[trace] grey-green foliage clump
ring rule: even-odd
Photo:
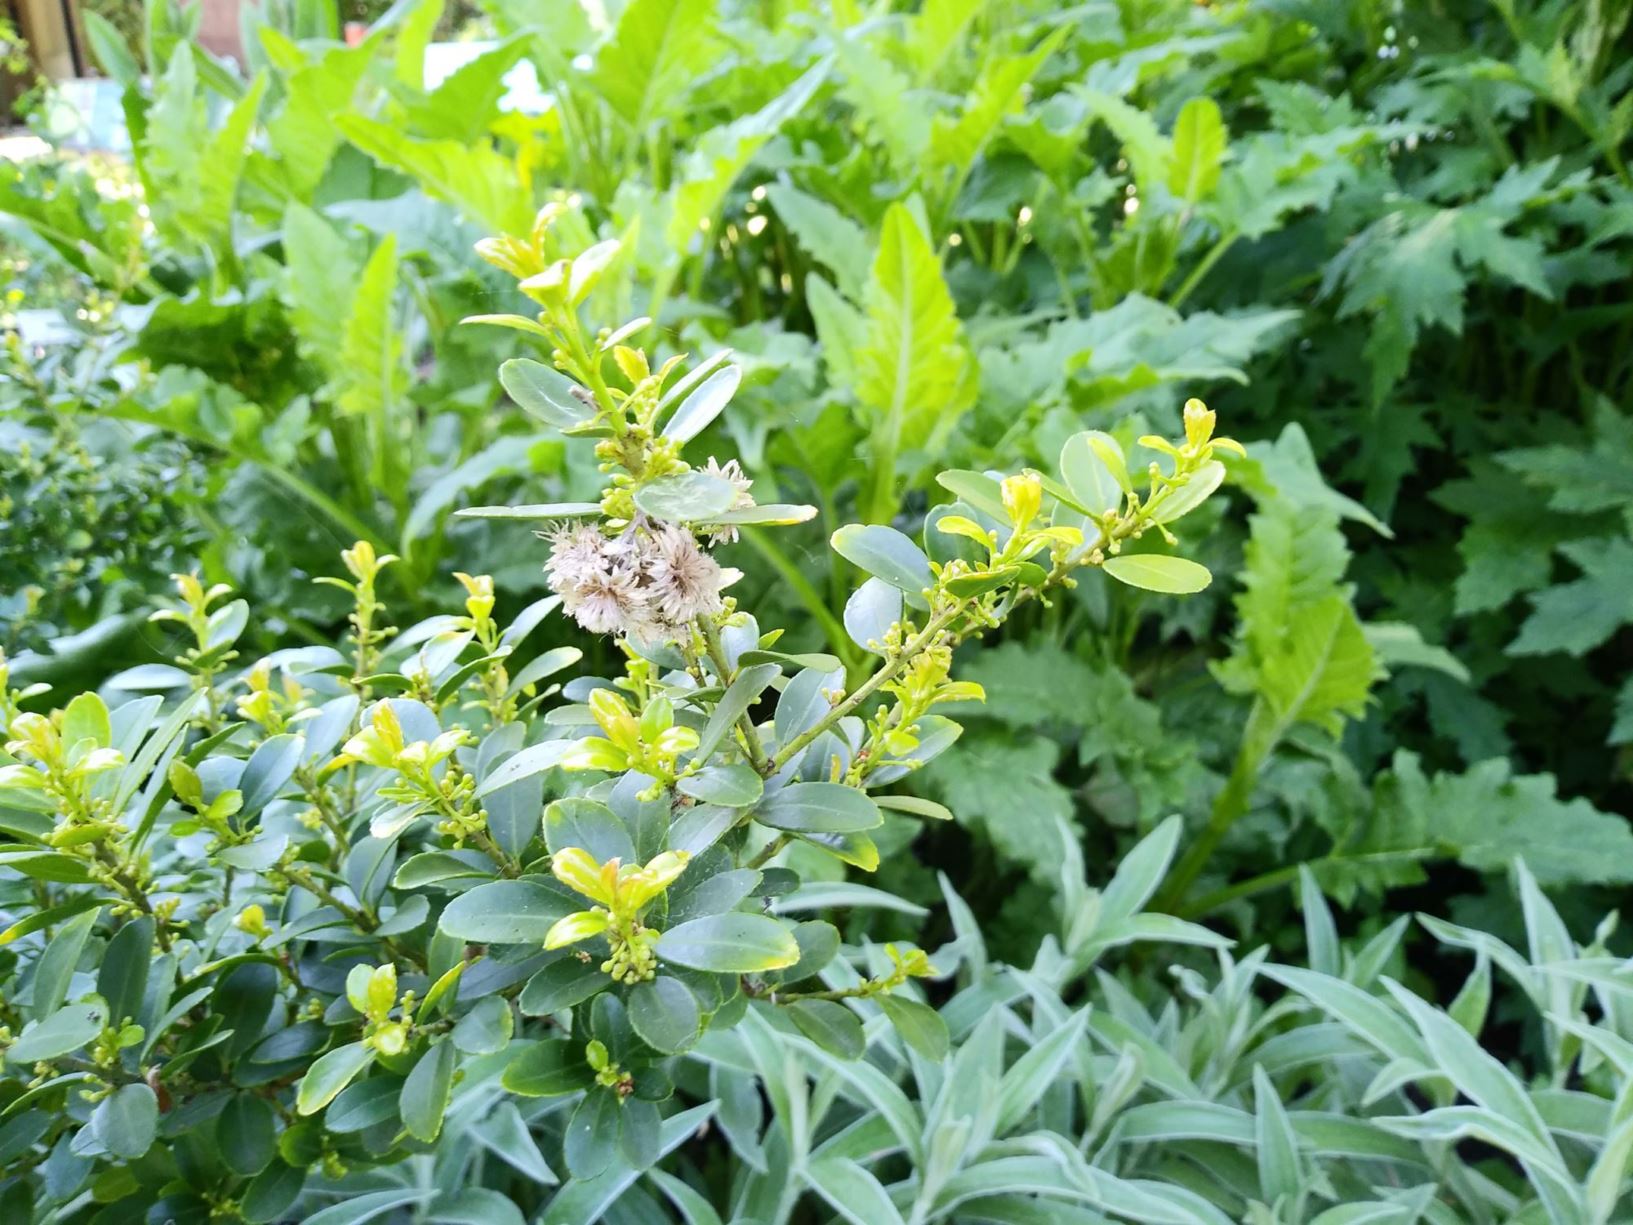
[[[1309,873],[1302,883],[1309,965],[1280,965],[1261,948],[1239,958],[1214,934],[1146,908],[1170,867],[1180,829],[1169,821],[1136,847],[1103,891],[1086,889],[1070,856],[1059,883],[1073,908],[1027,969],[992,964],[960,898],[946,892],[957,936],[931,957],[957,977],[941,1013],[952,1039],[946,1060],[925,1057],[901,1030],[873,1029],[865,1075],[797,1036],[747,1025],[699,1047],[722,1075],[751,1067],[767,1080],[770,1120],[756,1101],[734,1122],[723,1099],[721,1122],[747,1172],[717,1219],[792,1220],[803,1196],[852,1221],[1279,1223],[1526,1221],[1611,1222],[1626,1205],[1630,1095],[1620,960],[1604,955],[1613,918],[1585,946],[1575,943],[1528,871],[1516,864],[1511,881],[1526,923],[1522,950],[1480,932],[1426,917],[1418,920],[1446,956],[1470,968],[1453,1001],[1441,1008],[1394,978],[1412,919],[1404,915],[1365,940],[1339,941],[1327,903]],[[1130,980],[1121,948],[1153,940],[1214,948],[1214,966],[1173,965],[1174,996]],[[1504,1063],[1485,1048],[1498,1027],[1518,1020],[1536,1033],[1535,1063]]]

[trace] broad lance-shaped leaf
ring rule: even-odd
[[[807,194],[786,183],[769,185],[768,199],[777,216],[809,254],[832,270],[841,290],[849,297],[860,297],[864,290],[868,271],[868,238],[863,228],[830,204]]]
[[[1244,737],[1242,765],[1255,770],[1292,726],[1305,721],[1337,734],[1345,717],[1358,718],[1381,671],[1375,654],[1350,604],[1349,589],[1340,583],[1349,556],[1332,511],[1269,494],[1253,518],[1237,609],[1241,627],[1234,652],[1215,671],[1227,688],[1257,697]]]
[[[356,48],[324,43],[311,51],[268,25],[262,25],[256,33],[284,77],[280,110],[265,123],[267,141],[275,158],[263,160],[258,156],[251,160],[249,171],[252,177],[271,176],[281,180],[282,194],[292,200],[309,200],[342,140],[335,120],[348,109],[364,72],[383,45],[382,39],[368,39]],[[413,57],[399,35],[397,55]],[[300,63],[291,73],[285,66]]]
[[[1239,687],[1231,682],[1238,667],[1252,668],[1255,661],[1275,652],[1303,611],[1344,590],[1342,583],[1350,556],[1334,512],[1306,505],[1286,497],[1270,496],[1250,519],[1250,534],[1239,579],[1243,589],[1234,602],[1241,628],[1237,648],[1225,669],[1227,686],[1241,690],[1251,689],[1251,680]]]
[[[1202,590],[1210,584],[1212,575],[1204,566],[1184,558],[1153,554],[1126,554],[1108,558],[1102,566],[1108,575],[1125,584],[1146,590],[1172,594],[1191,594]]]
[[[866,297],[867,341],[857,356],[857,396],[870,411],[877,436],[882,431],[886,454],[895,455],[900,448],[922,446],[933,434],[948,431],[973,399],[974,383],[969,377],[972,363],[950,293],[932,245],[907,206],[897,203],[887,211]]]
[[[792,116],[802,110],[826,77],[829,63],[824,59],[808,70],[787,89],[756,112],[742,116],[727,125],[706,131],[683,162],[669,195],[670,207],[665,233],[672,253],[685,252],[720,211],[729,190],[760,150]],[[661,0],[669,10],[678,7],[669,0]]]
[[[407,380],[401,359],[402,336],[393,316],[398,270],[395,235],[386,235],[365,265],[343,332],[341,347],[342,375],[337,402],[342,412],[367,418],[375,425],[376,477],[399,466],[398,443],[389,431],[390,412],[400,398]]]
[[[1089,112],[1107,126],[1121,143],[1141,197],[1153,197],[1157,188],[1167,182],[1173,157],[1172,143],[1160,133],[1150,115],[1113,94],[1089,88],[1081,88],[1074,92]]]
[[[230,243],[234,203],[250,149],[250,140],[267,81],[264,73],[256,76],[250,87],[232,108],[224,124],[211,138],[204,149],[203,171],[198,188],[200,199],[190,222],[195,231],[220,244]]]

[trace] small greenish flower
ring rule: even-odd
[[[699,747],[700,739],[696,730],[675,724],[673,705],[660,695],[647,702],[638,719],[621,696],[608,687],[595,690],[588,699],[591,713],[604,736],[580,739],[563,759],[562,768],[570,770],[592,769],[612,773],[635,770],[653,777],[661,788],[678,778],[677,759]]]
[[[640,923],[641,912],[679,877],[691,858],[685,851],[661,853],[644,866],[622,864],[617,857],[600,864],[582,848],[564,848],[552,857],[552,872],[560,881],[598,905],[566,916],[554,924],[545,938],[545,949],[561,948],[603,934],[609,942],[612,954],[600,967],[617,981],[632,983],[653,978],[656,968],[655,946],[659,933]]]
[[[471,741],[471,734],[461,727],[442,732],[430,741],[407,741],[399,719],[390,703],[382,700],[372,710],[369,725],[350,738],[327,768],[329,772],[354,761],[396,772],[397,777],[379,788],[378,794],[401,807],[370,826],[377,837],[390,837],[423,812],[434,811],[441,817],[437,831],[454,838],[457,844],[486,828],[487,813],[475,800],[475,779],[454,758],[457,749]]]
[[[627,1098],[634,1088],[633,1078],[611,1059],[609,1049],[599,1040],[591,1040],[585,1047],[585,1061],[595,1073],[596,1084],[612,1089],[619,1094],[620,1099]]]
[[[304,690],[298,681],[285,673],[280,685],[274,686],[269,661],[261,660],[244,676],[250,692],[235,699],[238,712],[244,717],[260,725],[268,735],[276,735],[286,730],[291,715],[299,708]]]
[[[1000,485],[1002,503],[1014,526],[1019,530],[1023,530],[1035,519],[1041,508],[1043,488],[1041,482],[1035,474],[1025,473],[1005,478]]]
[[[390,963],[378,967],[356,966],[348,973],[346,985],[347,999],[356,1010],[366,1018],[363,1043],[385,1056],[394,1056],[406,1049],[410,1033],[414,992],[405,993],[400,1001],[399,1019],[393,1020],[390,1013],[398,1004],[396,968]]]
[[[264,908],[258,904],[250,904],[243,908],[233,921],[233,926],[249,935],[258,942],[271,934],[271,930],[267,923]]]

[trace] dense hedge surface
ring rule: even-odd
[[[1633,1024],[1613,911],[1633,873],[1628,752],[1633,736],[1633,6],[1623,0],[1475,3],[928,0],[921,5],[487,0],[460,68],[426,47],[457,24],[437,0],[396,4],[350,47],[325,4],[248,8],[243,66],[217,61],[193,41],[197,9],[160,1],[132,27],[86,16],[93,51],[122,92],[129,164],[67,151],[0,166],[0,255],[9,275],[0,409],[0,1216],[8,1220],[823,1221],[1614,1221],[1627,1211]]]

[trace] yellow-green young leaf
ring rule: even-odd
[[[110,717],[105,703],[95,693],[83,693],[71,700],[64,711],[61,728],[62,743],[70,749],[83,740],[89,740],[93,747],[107,747],[112,741]]]
[[[373,968],[365,964],[359,964],[352,967],[347,976],[346,983],[346,993],[348,1001],[359,1015],[367,1015],[369,1011],[369,990],[372,980]]]
[[[395,967],[392,963],[378,967],[371,972],[366,991],[367,1015],[372,1019],[379,1020],[385,1018],[396,1003],[397,993],[397,983]]]
[[[357,287],[358,267],[348,244],[320,214],[298,202],[292,202],[285,211],[282,230],[285,268],[281,292],[303,352],[317,361],[330,381],[343,378],[343,349],[349,305]]]
[[[314,1114],[325,1106],[375,1059],[374,1051],[361,1042],[355,1042],[332,1050],[315,1061],[300,1082],[296,1100],[297,1112],[301,1115]]]
[[[250,150],[250,140],[267,82],[263,72],[257,75],[248,89],[230,111],[224,124],[212,137],[205,148],[199,190],[199,207],[192,221],[195,231],[210,241],[222,244],[230,242],[234,201]]]
[[[1205,589],[1212,580],[1208,568],[1187,559],[1165,555],[1139,554],[1108,557],[1103,567],[1108,574],[1122,583],[1147,590],[1171,594],[1191,594]]]
[[[1150,196],[1157,186],[1167,181],[1173,156],[1172,144],[1160,133],[1150,115],[1111,94],[1091,89],[1082,89],[1077,93],[1089,112],[1107,126],[1120,142],[1133,172],[1139,196]]]
[[[1217,186],[1226,146],[1226,131],[1219,107],[1211,97],[1198,97],[1190,100],[1180,111],[1174,130],[1172,157],[1168,175],[1168,186],[1175,196],[1193,204],[1211,194]]]
[[[347,139],[372,158],[413,177],[428,194],[457,206],[468,218],[497,233],[527,233],[532,219],[531,192],[520,183],[515,164],[485,142],[466,144],[452,140],[420,140],[407,136],[393,125],[356,114],[344,114],[334,121]]]
[[[343,384],[337,399],[342,412],[360,417],[386,414],[397,401],[407,380],[401,361],[401,335],[393,316],[393,299],[397,285],[398,269],[395,235],[386,234],[364,267],[344,329],[340,351]],[[389,445],[387,438],[378,441]]]
[[[1297,722],[1311,722],[1336,735],[1341,729],[1343,715],[1354,719],[1362,715],[1371,686],[1378,676],[1376,658],[1351,607],[1342,596],[1334,595],[1299,614],[1279,648],[1263,658],[1259,675],[1259,693],[1282,728]]]
[[[468,968],[475,962],[461,960],[445,972],[433,983],[420,1005],[417,1012],[418,1023],[423,1024],[431,1018],[436,1007],[446,998],[451,998],[450,993],[456,990],[460,979]]]
[[[928,84],[944,60],[963,40],[964,34],[971,22],[987,5],[987,0],[928,0],[912,20],[906,38],[906,48],[920,84]]]
[[[738,912],[730,912],[696,919],[664,932],[658,942],[656,952],[660,959],[677,965],[716,973],[737,974],[756,973],[793,965],[800,957],[798,945],[785,925],[767,916]]]
[[[544,949],[551,950],[560,948],[606,932],[609,922],[607,914],[594,911],[579,911],[563,918],[553,925],[544,940]]]
[[[1186,484],[1165,491],[1156,502],[1148,507],[1153,521],[1162,524],[1174,522],[1198,507],[1222,485],[1225,475],[1224,466],[1217,461],[1208,461],[1195,472]]]
[[[947,432],[973,399],[973,366],[941,267],[929,240],[906,205],[895,203],[887,213],[866,296],[867,338],[857,357],[857,395],[869,411],[876,436],[883,435],[883,454],[894,455],[900,448],[922,446],[932,435]]]
[[[281,180],[282,195],[291,200],[309,200],[343,138],[336,121],[348,109],[362,77],[382,44],[380,39],[367,39],[355,49],[332,44],[310,55],[302,46],[264,24],[258,32],[263,47],[283,78],[283,99],[278,111],[266,122],[266,134],[272,157],[255,156],[250,168],[252,178],[269,177]],[[412,49],[405,51],[399,41],[399,54],[413,55]]]
[[[955,181],[970,168],[1006,116],[1019,108],[1027,84],[1069,32],[1062,26],[1031,54],[1001,57],[989,63],[977,80],[961,114],[954,120],[939,115],[933,123],[926,160],[930,169],[939,172],[953,171]]]
[[[624,8],[613,37],[600,48],[594,74],[601,98],[639,133],[665,115],[703,74],[713,36],[711,0],[635,0]]]

